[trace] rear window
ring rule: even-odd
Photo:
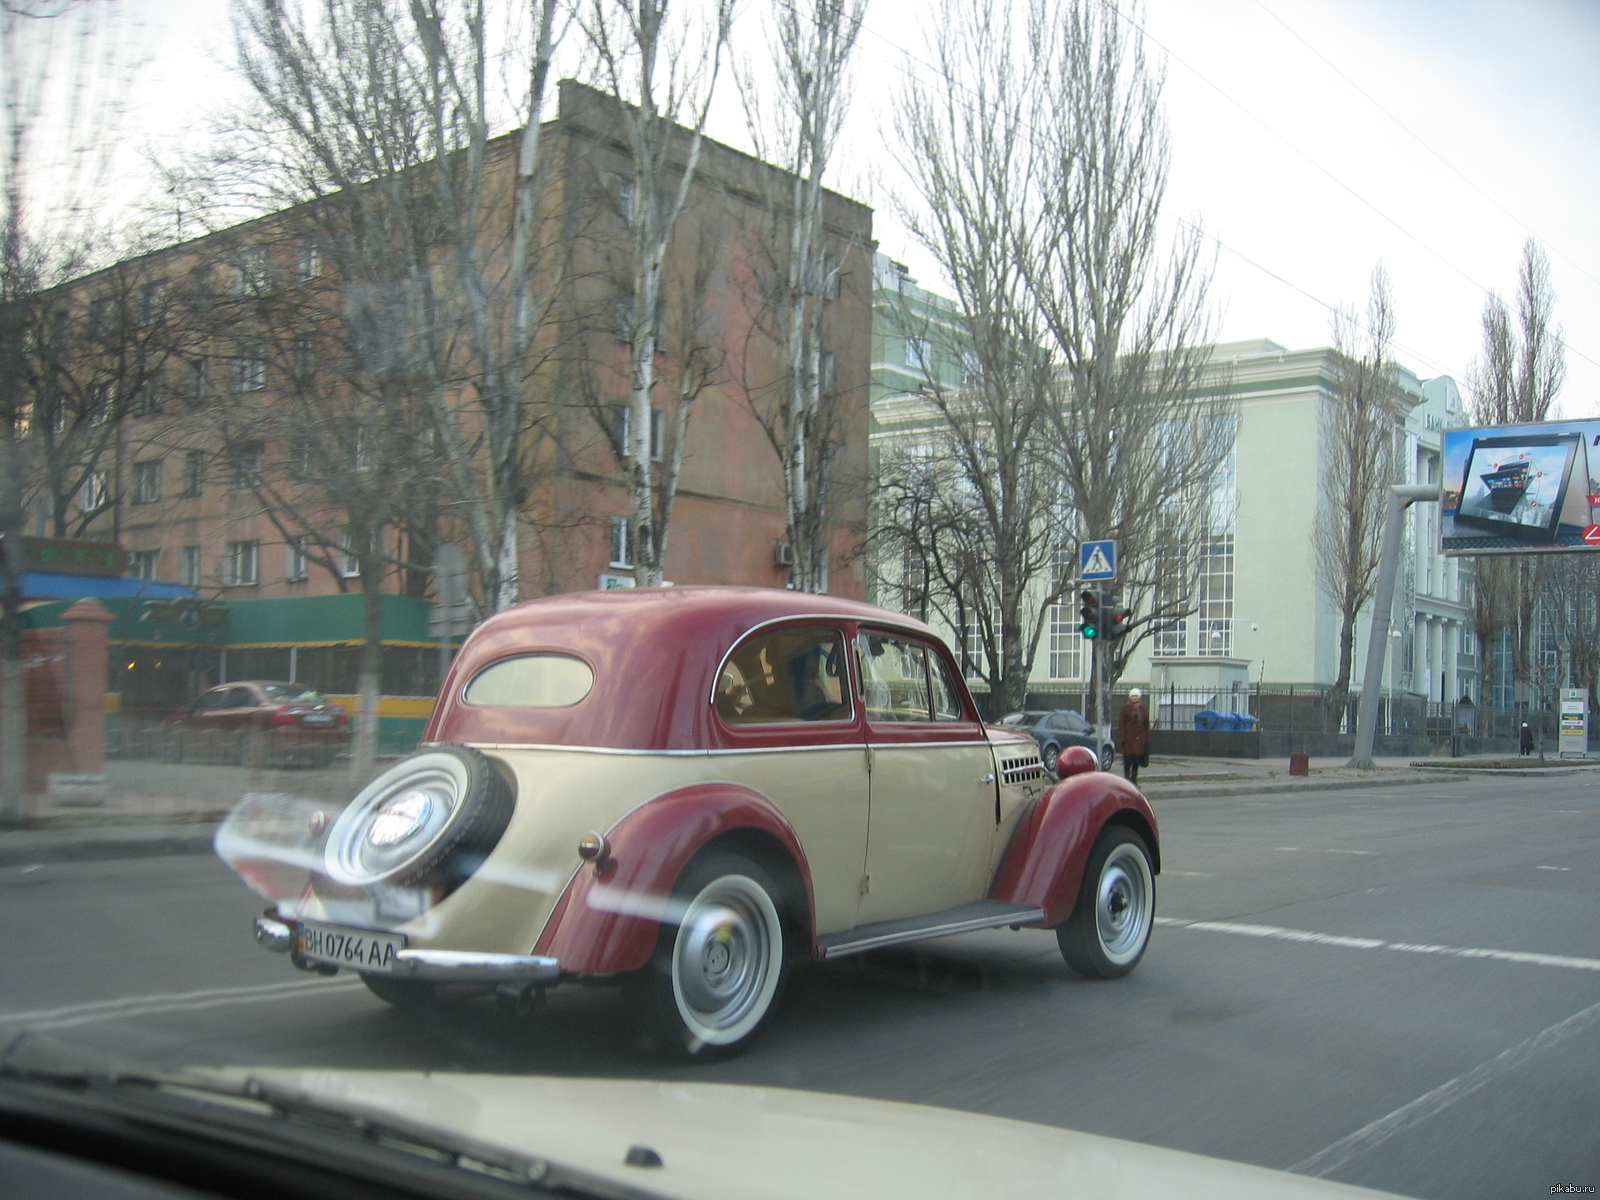
[[[573,656],[554,653],[524,655],[497,661],[477,673],[466,686],[463,697],[468,704],[487,707],[564,707],[573,705],[584,699],[593,687],[594,673],[585,662]]]

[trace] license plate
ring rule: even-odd
[[[316,726],[329,725],[332,721],[332,716],[325,714],[309,714],[302,717],[302,723],[307,726],[318,725]]]
[[[405,947],[406,941],[404,936],[304,922],[298,927],[297,948],[302,957],[313,961],[348,967],[365,972],[392,973],[396,953]]]

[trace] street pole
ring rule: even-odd
[[[1441,484],[1390,485],[1377,584],[1370,623],[1368,649],[1359,704],[1355,753],[1346,766],[1359,769],[1373,769],[1372,758],[1384,665],[1386,660],[1404,513],[1414,502],[1438,502],[1441,497]]]

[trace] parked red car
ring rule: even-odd
[[[166,761],[179,761],[186,758],[254,765],[303,761],[314,766],[325,766],[349,744],[349,713],[343,706],[326,701],[318,692],[302,684],[280,681],[232,681],[206,691],[166,721],[161,754]]]

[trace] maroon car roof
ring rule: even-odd
[[[679,587],[570,593],[525,603],[485,619],[467,639],[453,663],[425,735],[426,741],[575,745],[644,750],[708,748],[711,726],[709,699],[714,674],[726,652],[750,629],[766,622],[811,616],[886,625],[932,636],[933,630],[914,618],[853,600],[775,589],[728,587]],[[481,669],[499,658],[553,650],[582,657],[595,671],[594,687],[580,703],[564,708],[469,707],[460,697],[465,684]]]

